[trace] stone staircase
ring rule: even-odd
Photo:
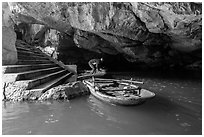
[[[47,90],[53,87],[63,83],[74,75],[75,74],[63,66],[63,63],[60,63],[56,60],[50,57],[44,53],[40,50],[21,41],[17,41],[16,44],[17,51],[18,55],[18,62],[14,65],[10,65],[2,66],[3,70],[3,83],[16,82],[17,82],[23,85],[23,83],[27,83],[26,90],[33,91],[37,91],[41,93],[43,93]]]

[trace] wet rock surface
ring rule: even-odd
[[[6,101],[21,101],[28,97],[28,91],[27,93],[26,89],[28,85],[28,83],[26,82],[4,82],[3,89],[2,99]]]
[[[41,95],[41,97],[37,100],[44,100],[55,99],[53,100],[60,99],[72,99],[76,97],[79,97],[80,96],[89,94],[89,90],[88,89],[83,83],[79,82],[74,82],[72,83],[71,83],[60,85],[56,87],[52,88]]]
[[[81,82],[74,82],[57,86],[58,87],[54,87],[48,90],[44,93],[40,92],[42,91],[26,90],[28,83],[18,82],[9,82],[11,83],[6,83],[3,87],[3,94],[2,99],[6,101],[22,101],[43,100],[67,100],[75,98],[83,95],[87,95],[90,94],[88,88]]]

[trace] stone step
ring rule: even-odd
[[[18,51],[24,51],[29,52],[40,53],[42,52],[34,48],[32,49],[24,47],[16,47]]]
[[[43,69],[33,70],[23,72],[19,73],[11,73],[3,74],[3,81],[6,82],[10,82],[26,80],[31,80],[37,78],[35,77],[39,77],[43,75],[47,75],[53,73],[63,70],[64,70],[64,69],[58,66],[56,67]]]
[[[54,63],[52,61],[48,60],[20,60],[16,63],[19,65],[28,64],[43,64]]]
[[[32,46],[30,45],[24,41],[20,40],[16,40],[16,45],[19,46],[23,45],[24,46]]]
[[[44,53],[34,53],[30,51],[22,51],[24,50],[20,51],[22,50],[17,50],[17,54],[19,55],[32,56],[45,56]]]
[[[38,86],[34,87],[31,89],[29,89],[35,92],[38,92],[43,93],[51,88],[56,86],[60,84],[62,84],[69,78],[74,74],[72,73],[67,73],[66,75],[58,77],[45,83]]]
[[[31,65],[12,65],[2,66],[2,69],[3,73],[17,73],[31,70],[42,69],[54,67],[59,66],[56,64],[33,64]]]
[[[22,48],[35,49],[37,48],[34,46],[28,45],[30,44],[24,43],[26,44],[16,44],[16,48],[21,47]]]
[[[16,82],[18,80],[25,80],[34,79],[36,77],[43,75],[57,72],[61,70],[63,70],[63,68],[59,67],[52,67],[54,68],[50,68],[42,69],[34,70],[18,73],[16,74],[18,74],[16,78]]]
[[[20,60],[24,59],[31,60],[48,60],[50,59],[45,56],[36,56],[32,55],[34,56],[20,55],[18,53],[18,59]]]
[[[36,77],[35,79],[29,80],[29,84],[28,85],[27,90],[32,89],[32,88],[40,85],[45,83],[58,77],[60,77],[67,74],[69,72],[66,70],[63,70],[53,73],[40,76],[41,77]]]
[[[32,51],[30,52],[34,51],[38,53],[42,53],[42,51],[38,48],[33,46],[27,45],[19,45],[17,46],[16,44],[16,48],[22,51],[24,50],[25,51]]]

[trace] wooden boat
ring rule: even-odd
[[[79,74],[81,75],[78,75],[77,79],[80,80],[87,79],[93,77],[101,77],[105,75],[106,74],[106,70],[97,71],[97,72],[92,74],[91,71],[92,70],[89,70],[85,71],[86,72]]]
[[[125,80],[109,79],[93,78],[91,79],[83,80],[83,82],[89,89],[92,95],[101,100],[111,103],[121,105],[136,105],[144,102],[149,99],[154,97],[155,95],[154,93],[149,91],[149,90],[144,89],[137,85],[135,84],[142,84],[143,82],[134,81],[130,80]]]

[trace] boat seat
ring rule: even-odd
[[[113,87],[119,87],[119,83],[115,81],[114,81],[111,83],[102,85],[101,87],[100,85],[100,88]]]

